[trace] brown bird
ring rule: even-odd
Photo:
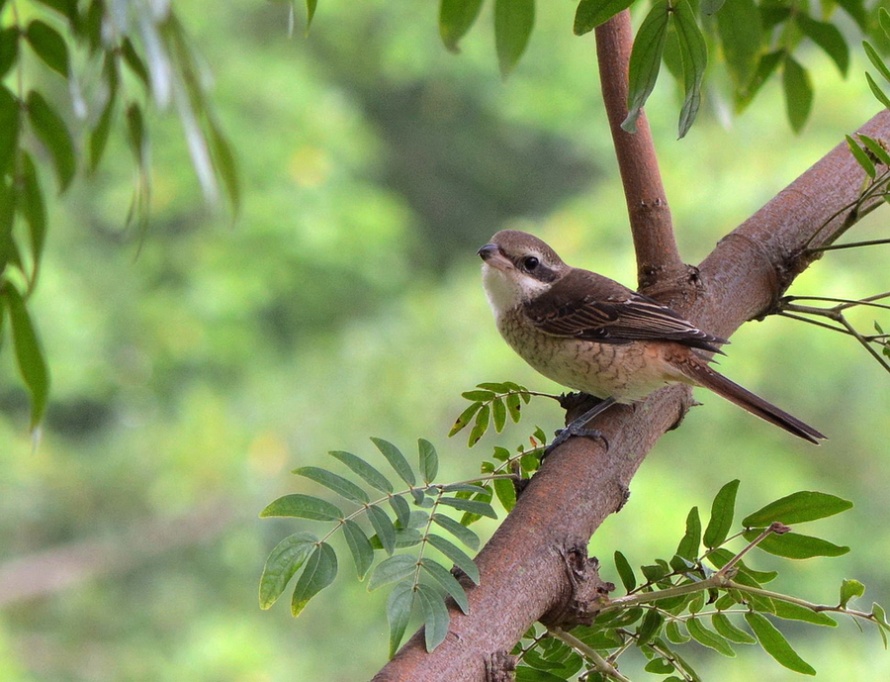
[[[669,307],[598,274],[567,265],[544,241],[522,231],[504,230],[496,233],[478,252],[483,260],[483,284],[501,335],[520,356],[541,374],[563,385],[603,399],[598,405],[577,419],[559,435],[558,442],[575,435],[600,435],[583,428],[591,419],[615,403],[632,404],[667,384],[678,383],[705,387],[759,417],[815,444],[825,435],[710,368],[703,353],[720,353],[719,345],[728,341],[700,330]]]

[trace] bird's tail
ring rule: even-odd
[[[693,361],[684,364],[683,373],[696,384],[711,390],[751,413],[797,436],[815,444],[827,437],[817,430],[732,381],[714,370],[703,362]]]

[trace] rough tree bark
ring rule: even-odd
[[[691,404],[691,392],[685,387],[673,386],[657,392],[635,407],[618,406],[604,413],[595,426],[606,435],[610,447],[589,439],[571,439],[550,456],[522,494],[516,506],[477,557],[482,584],[468,588],[471,613],[465,616],[452,605],[448,637],[432,654],[425,651],[422,631],[416,633],[375,677],[374,681],[461,682],[505,679],[496,669],[510,659],[505,656],[532,623],[571,611],[578,583],[571,558],[584,551],[593,533],[608,515],[622,508],[632,477],[655,442],[681,419]],[[641,120],[636,138],[618,129],[626,101],[626,66],[631,36],[626,12],[596,31],[604,93],[625,185],[641,283],[650,294],[662,297],[702,328],[727,339],[742,323],[769,313],[792,280],[816,258],[806,248],[828,244],[838,233],[861,189],[865,175],[844,144],[840,144],[738,228],[728,234],[696,269],[681,264],[646,124]],[[877,138],[890,138],[890,112],[882,111],[859,131]]]

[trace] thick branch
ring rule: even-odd
[[[430,655],[424,651],[422,632],[417,633],[374,679],[379,681],[448,682],[485,681],[485,663],[493,654],[510,649],[532,623],[570,597],[572,585],[563,560],[564,549],[585,544],[602,521],[621,506],[631,479],[654,442],[679,420],[689,403],[689,391],[679,385],[656,392],[634,408],[622,407],[608,411],[597,425],[611,444],[606,452],[598,441],[573,438],[555,452],[521,495],[515,508],[476,558],[482,575],[481,585],[468,589],[472,612],[465,616],[452,607],[448,639]],[[701,265],[702,279],[707,295],[695,298],[695,308],[680,309],[708,330],[727,336],[745,321],[764,312],[808,262],[804,246],[835,213],[856,199],[864,174],[849,152],[840,145],[725,239]],[[859,131],[877,138],[890,138],[890,111],[878,115]]]
[[[628,66],[633,40],[629,10],[625,10],[595,30],[598,60],[602,92],[625,194],[638,267],[638,285],[645,290],[657,280],[678,278],[685,270],[674,235],[670,212],[661,178],[653,140],[645,112],[640,113],[636,126],[636,133],[632,134],[622,130],[621,125],[627,115],[628,89]]]

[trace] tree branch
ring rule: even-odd
[[[653,140],[645,112],[641,113],[636,123],[637,132],[631,135],[620,127],[627,115],[628,89],[628,65],[633,39],[629,10],[625,10],[595,29],[601,87],[625,195],[637,262],[639,288],[646,289],[657,281],[673,280],[685,274],[685,267],[680,255],[673,229],[671,215],[661,177]]]

